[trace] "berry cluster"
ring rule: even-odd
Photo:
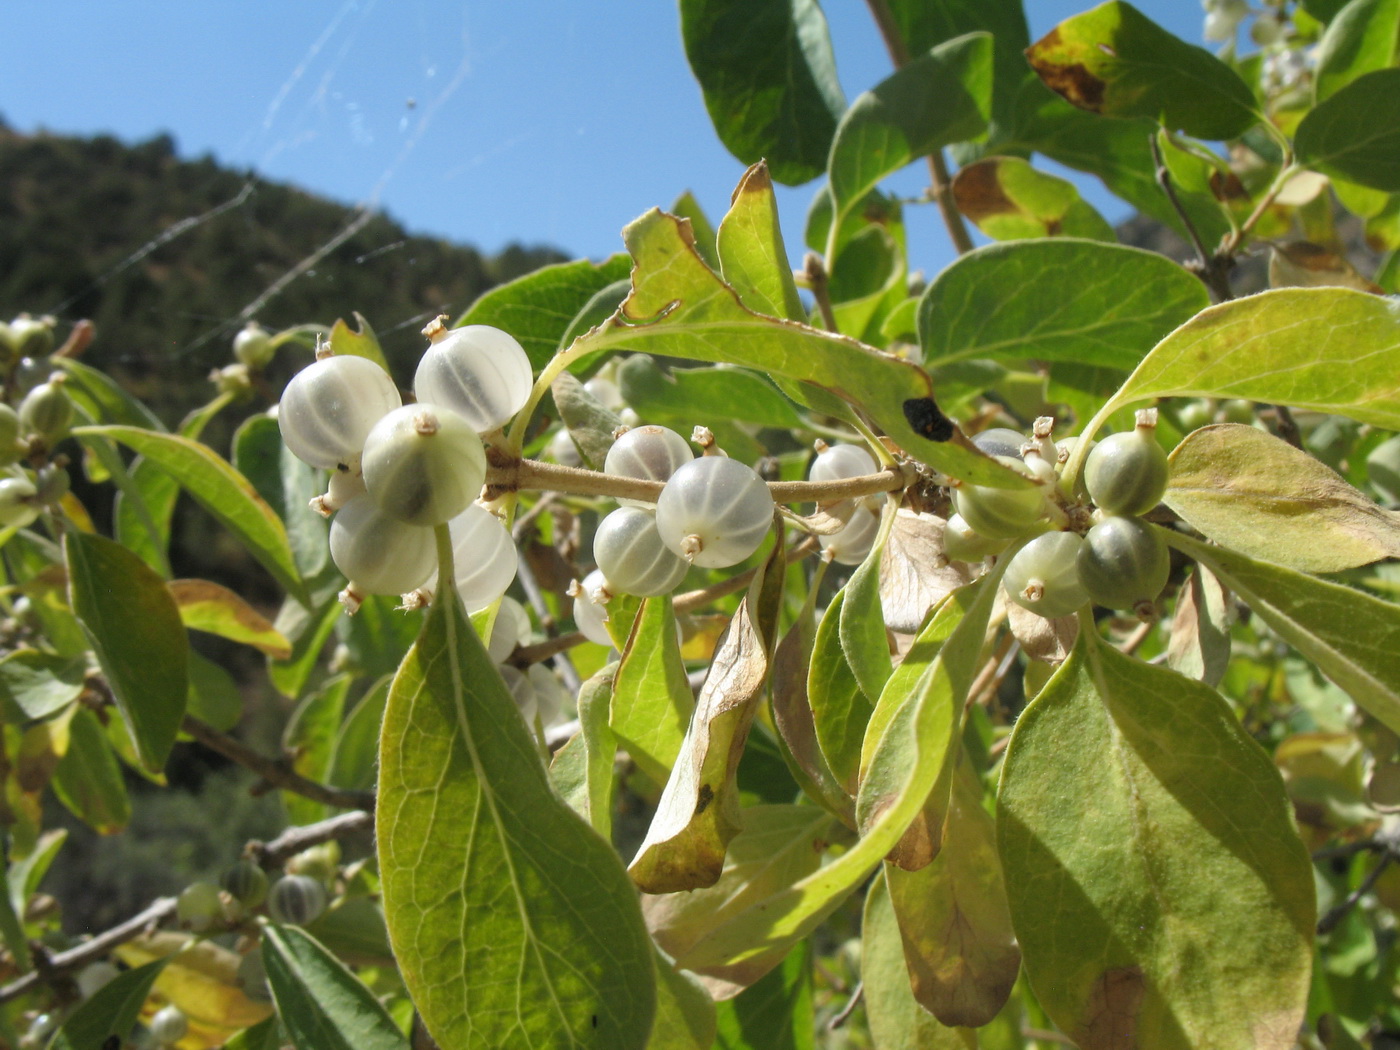
[[[944,539],[945,552],[951,560],[976,562],[1000,552],[1017,540],[1024,541],[1007,565],[1003,582],[1009,600],[1048,619],[1070,615],[1091,601],[1110,608],[1129,610],[1147,621],[1155,616],[1155,600],[1167,583],[1171,565],[1167,545],[1158,531],[1140,517],[1158,505],[1168,481],[1168,459],[1155,438],[1156,409],[1138,412],[1134,430],[1111,435],[1088,450],[1081,479],[1070,479],[1063,470],[1075,451],[1076,438],[1056,443],[1051,440],[1052,419],[1038,419],[1029,442],[1015,431],[994,428],[973,438],[985,452],[1037,483],[1032,487],[1005,490],[961,483],[953,488],[954,513],[947,523]]]
[[[38,320],[22,314],[7,324],[0,323],[0,370],[8,378],[7,389],[18,396],[17,407],[0,400],[0,527],[25,528],[34,522],[47,506],[54,504],[68,492],[70,480],[65,468],[66,457],[52,455],[53,448],[67,435],[75,419],[75,408],[65,389],[66,374],[51,370],[47,356],[54,348],[53,319]]]

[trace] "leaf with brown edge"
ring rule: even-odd
[[[995,820],[983,807],[981,782],[965,755],[955,775],[942,848],[931,864],[911,873],[887,864],[886,878],[915,998],[945,1026],[978,1027],[989,1023],[1005,1005],[1019,972],[1021,956],[1012,929],[1001,865],[996,850]]]
[[[270,622],[236,593],[209,580],[182,579],[171,582],[168,586],[179,608],[181,619],[186,627],[211,633],[253,647],[275,659],[284,660],[291,656],[291,644]]]
[[[1001,240],[1040,237],[1066,236],[1116,242],[1114,229],[1093,207],[1083,200],[1075,186],[1067,180],[1037,170],[1025,159],[1017,157],[989,157],[960,168],[952,183],[953,195],[959,211],[991,238]]]
[[[929,513],[917,513],[906,508],[899,508],[880,565],[880,598],[886,625],[892,630],[905,633],[917,632],[931,608],[953,590],[971,581],[971,568],[964,562],[950,562],[943,550],[944,519]]]
[[[1270,288],[1336,286],[1377,294],[1383,293],[1380,287],[1360,274],[1348,259],[1325,247],[1308,241],[1294,241],[1288,243],[1271,245],[1269,265],[1269,284]]]
[[[737,784],[738,766],[752,721],[767,684],[776,618],[781,599],[783,545],[780,531],[772,552],[751,583],[747,594],[721,638],[684,738],[643,843],[627,870],[634,883],[646,893],[666,893],[712,886],[720,877],[728,844],[742,827]]]
[[[1164,500],[1176,513],[1210,539],[1249,556],[1306,572],[1335,572],[1400,555],[1400,514],[1383,508],[1349,484],[1332,469],[1306,453],[1254,427],[1238,424],[1215,424],[1192,432],[1170,453],[1171,476]]]
[[[805,320],[806,313],[798,293],[778,222],[777,205],[767,164],[760,160],[749,167],[733,194],[730,209],[720,224],[717,233],[717,250],[724,280],[735,289],[744,304],[757,312],[799,321]]]

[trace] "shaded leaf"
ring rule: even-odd
[[[794,186],[822,174],[838,117],[846,108],[837,76],[826,20],[816,0],[683,0],[680,6],[682,34],[689,66],[699,82],[715,130],[727,149],[745,165],[766,158],[776,180]]]
[[[580,731],[562,748],[556,752],[550,768],[550,779],[556,791],[604,840],[612,840],[612,810],[617,740],[608,724],[613,679],[618,664],[607,664],[583,684],[576,702]]]
[[[382,738],[376,820],[385,915],[403,979],[433,1037],[442,1045],[604,1046],[621,1050],[645,1047],[656,1000],[651,950],[633,891],[614,852],[555,795],[515,704],[449,586],[438,593],[420,637],[406,658],[391,689]]]
[[[1223,678],[1229,663],[1231,647],[1230,626],[1234,619],[1229,596],[1215,576],[1203,566],[1198,565],[1179,592],[1167,650],[1167,663],[1174,671],[1212,686],[1218,685]]]
[[[317,610],[309,611],[289,599],[283,610],[284,614],[289,607],[295,610],[298,629],[294,633],[283,625],[283,617],[279,616],[278,625],[293,643],[292,655],[286,660],[269,660],[268,667],[269,678],[274,687],[285,696],[294,700],[301,696],[323,650],[343,612],[342,608],[332,594]]]
[[[812,950],[805,942],[787,955],[779,967],[734,999],[718,1004],[715,1050],[815,1050],[815,1021],[813,1005]]]
[[[1234,70],[1206,50],[1187,43],[1155,24],[1128,3],[1112,0],[1062,22],[1026,51],[1030,64],[1046,85],[1077,107],[1109,117],[1147,117],[1171,129],[1204,139],[1225,139],[1239,136],[1263,117],[1256,111],[1253,93]]]
[[[158,432],[166,431],[165,426],[149,407],[104,372],[73,358],[67,357],[49,358],[49,363],[67,374],[65,391],[94,422],[122,424]]]
[[[1014,157],[991,157],[963,167],[953,180],[952,189],[958,210],[987,235],[997,240],[1060,236],[1077,237],[1116,243],[1116,235],[1111,225],[1090,205],[1081,198],[1076,187],[1066,180],[1036,170],[1025,159]]]
[[[551,392],[561,419],[587,465],[600,471],[614,439],[613,434],[622,424],[621,418],[595,398],[576,377],[564,371],[551,383]]]
[[[487,324],[511,333],[526,350],[536,372],[552,357],[575,318],[595,295],[611,284],[627,277],[631,263],[625,255],[617,254],[599,264],[581,260],[547,266],[493,288],[482,295],[454,323],[454,327],[472,324]]]
[[[869,553],[852,574],[844,590],[845,598],[839,610],[839,641],[862,692],[868,697],[879,697],[893,669],[890,646],[882,611],[880,592],[881,564],[893,521],[896,507],[887,502],[884,509],[880,532]]]
[[[756,573],[746,595],[718,643],[682,743],[645,838],[627,870],[634,883],[646,893],[665,893],[713,885],[720,877],[728,844],[742,826],[736,779],[744,744],[765,688],[773,644],[771,633],[781,599],[783,546],[780,533],[767,562]]]
[[[906,633],[917,632],[931,608],[953,590],[971,581],[971,567],[965,563],[948,561],[943,549],[944,519],[928,513],[918,513],[901,507],[897,512],[880,566],[880,597],[884,621],[891,630]]]
[[[378,999],[351,971],[315,939],[299,928],[271,923],[262,928],[262,957],[280,1020],[296,1047],[310,1050],[408,1050],[408,1043]]]
[[[74,435],[108,437],[127,445],[167,471],[211,514],[233,533],[290,594],[304,598],[305,589],[293,560],[286,531],[281,521],[248,481],[211,449],[191,439],[124,426],[78,427]]]
[[[659,952],[655,954],[658,994],[656,1016],[646,1050],[712,1050],[716,1032],[716,1014],[715,1005],[709,994],[694,976],[675,970]]]
[[[331,679],[319,690],[303,699],[294,710],[283,731],[282,747],[290,757],[292,770],[306,779],[319,783],[327,780],[333,757],[335,742],[341,727],[347,693],[353,680],[351,676],[342,674]],[[283,801],[292,822],[299,825],[311,824],[328,816],[328,807],[294,792],[283,791]]]
[[[111,1037],[119,1041],[126,1039],[139,1017],[141,1008],[167,961],[162,959],[123,972],[82,1003],[64,1023],[49,1045],[50,1050],[109,1050]]]
[[[1384,510],[1320,461],[1280,439],[1248,425],[1218,424],[1200,428],[1186,437],[1170,455],[1171,475],[1164,501],[1186,521],[1214,541],[1246,555],[1307,572],[1333,572],[1400,555],[1400,513]]]
[[[746,171],[734,193],[730,209],[720,224],[717,234],[717,248],[723,279],[733,288],[743,304],[756,312],[798,321],[806,320],[806,312],[799,297],[778,221],[778,209],[766,163],[759,161]]]
[[[955,774],[942,847],[930,864],[911,872],[887,863],[884,877],[898,923],[914,998],[945,1026],[979,1027],[990,1022],[1005,1005],[1020,970],[1020,953],[1015,942],[1000,861],[997,855],[995,823],[982,804],[982,783],[965,758]]]
[[[1346,257],[1307,240],[1271,245],[1269,264],[1269,288],[1331,286],[1344,287],[1380,294],[1381,288],[1362,276]]]
[[[157,959],[166,959],[166,965],[159,975],[154,990],[188,1015],[193,1033],[202,1030],[207,1041],[216,1044],[224,1036],[262,1021],[274,1011],[268,1003],[250,998],[242,991],[238,981],[239,954],[208,940],[192,941],[188,934],[171,931],[154,931],[119,946],[114,954],[129,965],[138,966]]]
[[[860,686],[840,638],[841,616],[848,590],[844,589],[834,596],[816,629],[806,686],[816,738],[826,766],[845,792],[853,798],[857,791],[861,742],[873,708],[872,703]]]
[[[891,902],[885,876],[893,869],[888,868],[873,881],[866,898],[862,922],[861,974],[867,1018],[875,1045],[882,1050],[976,1050],[977,1042],[975,1034],[945,1027],[926,1011],[913,996],[900,933]]]
[[[372,790],[374,785],[379,732],[392,679],[386,676],[371,686],[356,703],[336,734],[329,770],[326,775],[327,782],[338,787],[354,790]]]
[[[1318,171],[1375,189],[1393,193],[1400,190],[1400,69],[1390,68],[1363,74],[1350,82],[1309,111],[1298,126],[1295,136],[1295,146],[1299,162]]]
[[[653,210],[628,226],[623,235],[636,262],[633,291],[616,318],[573,344],[575,352],[622,348],[710,361],[746,364],[785,378],[814,385],[830,401],[834,395],[865,412],[894,440],[913,455],[959,478],[1010,488],[1025,482],[970,445],[936,407],[930,377],[915,365],[832,333],[757,315],[745,309],[734,294],[699,258],[677,218]]]
[[[324,473],[298,460],[283,443],[277,421],[260,414],[245,420],[234,433],[231,459],[236,470],[245,476],[284,524],[295,563],[313,591],[320,592],[332,578],[338,591],[340,577],[329,556],[329,522],[309,506],[310,499],[325,490]]]
[[[1308,992],[1315,910],[1311,863],[1297,833],[1278,772],[1219,695],[1208,687],[1122,654],[1084,630],[1075,651],[1018,720],[1004,762],[998,806],[998,839],[1015,928],[1036,997],[1062,1031],[1086,1050],[1217,1047],[1221,1050],[1284,1050],[1293,1046]]]
[[[642,770],[659,784],[666,783],[680,750],[696,704],[680,650],[670,595],[643,599],[612,681],[607,720],[610,728]]]
[[[188,653],[189,690],[187,713],[225,733],[240,722],[243,711],[243,696],[235,679],[223,666],[205,658],[192,650]]]
[[[119,544],[98,535],[69,532],[63,541],[69,576],[71,605],[86,633],[143,766],[158,773],[172,746],[187,703],[187,638],[174,601],[161,578],[137,556]]]
[[[963,255],[942,272],[922,294],[919,310],[919,337],[928,364],[971,358],[998,358],[1052,360],[1132,369],[1153,345],[1210,303],[1202,283],[1167,257],[1140,249],[1071,238],[993,244]]]
[[[704,423],[714,429],[716,420],[733,420],[784,429],[801,428],[805,425],[793,404],[764,377],[748,370],[727,366],[703,368],[674,368],[663,371],[648,354],[635,354],[621,362],[618,371],[619,385],[627,402],[645,420],[663,419]],[[682,423],[680,432],[688,434]]]
[[[272,624],[236,593],[218,584],[205,580],[178,580],[170,582],[169,587],[179,609],[182,620],[187,627],[215,634],[233,641],[251,646],[276,659],[287,659],[291,654],[291,645]]]
[[[1078,630],[1078,619],[1073,615],[1048,619],[1030,611],[1014,602],[1007,602],[1006,609],[1008,627],[1029,659],[1057,665],[1067,657],[1073,646]]]
[[[1237,593],[1270,627],[1370,713],[1396,731],[1400,731],[1400,606],[1347,587],[1196,541],[1179,533],[1166,533],[1169,543],[1210,568],[1223,584]]]
[[[912,60],[851,104],[837,128],[828,165],[829,182],[838,224],[880,180],[918,158],[951,144],[976,138],[985,132],[991,108],[993,43],[991,35],[977,31],[940,44]]]
[[[0,699],[4,703],[6,720],[20,722],[50,717],[77,699],[83,693],[87,664],[82,658],[66,658],[36,649],[25,648],[9,653],[0,663]]]
[[[68,724],[68,746],[55,769],[51,783],[58,798],[71,812],[99,834],[113,834],[124,829],[131,817],[131,807],[120,768],[95,714],[86,708],[78,708]]]
[[[1161,396],[1210,396],[1278,403],[1344,415],[1390,429],[1400,429],[1400,314],[1385,298],[1338,287],[1272,290],[1207,308],[1159,342],[1103,409],[1105,415],[1131,402]]]

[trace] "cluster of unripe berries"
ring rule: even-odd
[[[433,526],[449,524],[456,556],[455,582],[469,612],[489,606],[506,591],[517,570],[516,550],[502,522],[476,501],[486,477],[486,461],[482,436],[498,430],[526,403],[534,380],[527,354],[515,339],[499,329],[478,325],[448,330],[438,321],[425,330],[431,340],[413,379],[416,403],[404,404],[390,375],[369,359],[318,352],[317,361],[294,376],[282,395],[277,416],[283,439],[292,453],[309,465],[330,471],[329,491],[311,502],[322,514],[335,514],[330,533],[331,558],[349,581],[342,597],[352,611],[368,594],[403,595],[433,585],[437,564]]]
[[[54,347],[52,320],[36,320],[23,315],[6,324],[0,324],[0,362],[8,374],[12,369],[18,372],[23,393],[16,408],[0,401],[0,527],[25,528],[36,520],[45,507],[57,502],[69,489],[69,480],[62,458],[54,459],[49,453],[69,432],[75,417],[75,408],[64,387],[66,376],[57,371],[36,382],[49,369],[45,357]]]
[[[1247,0],[1202,0],[1202,6],[1205,12],[1203,35],[1207,41],[1225,43],[1233,42],[1239,26],[1252,12]],[[1280,14],[1271,8],[1256,15],[1250,27],[1250,37],[1255,44],[1266,47],[1280,41],[1284,35],[1285,27]]]
[[[1025,540],[1006,566],[1003,584],[1009,600],[1048,619],[1069,615],[1091,602],[1110,608],[1130,611],[1147,620],[1155,615],[1154,601],[1166,584],[1170,571],[1169,549],[1159,531],[1139,517],[1158,505],[1168,481],[1168,459],[1155,438],[1156,409],[1139,412],[1134,430],[1111,435],[1089,448],[1079,481],[1071,482],[1063,473],[1075,450],[1076,438],[1056,443],[1051,440],[1052,419],[1039,419],[1029,442],[1012,430],[987,430],[972,439],[987,453],[1035,482],[1031,487],[1004,489],[959,483],[952,491],[954,513],[946,524],[944,551],[951,560],[976,562],[1005,550],[1016,540]],[[1086,497],[1096,508],[1090,516],[1081,504]]]

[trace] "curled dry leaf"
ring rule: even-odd
[[[1248,556],[1305,572],[1335,572],[1400,555],[1400,513],[1385,510],[1315,458],[1260,430],[1240,424],[1218,424],[1199,429],[1186,437],[1171,454],[1171,479],[1164,499],[1168,506],[1211,540]]]
[[[948,561],[943,548],[943,532],[946,522],[935,515],[900,509],[897,514],[880,567],[880,594],[886,625],[895,632],[912,633],[917,631],[931,607],[954,589],[972,581],[971,569],[965,563]]]
[[[1296,241],[1272,246],[1269,264],[1269,284],[1271,288],[1332,286],[1343,287],[1382,295],[1382,289],[1359,273],[1346,258],[1320,245],[1307,241]]]
[[[1180,592],[1172,624],[1167,653],[1167,665],[1182,674],[1213,686],[1218,685],[1227,669],[1231,649],[1230,626],[1234,619],[1233,607],[1228,593],[1215,575],[1199,564]]]
[[[1009,629],[1029,658],[1057,666],[1065,660],[1072,648],[1078,632],[1078,619],[1074,614],[1049,620],[1013,602],[1006,602],[1006,609]]]

